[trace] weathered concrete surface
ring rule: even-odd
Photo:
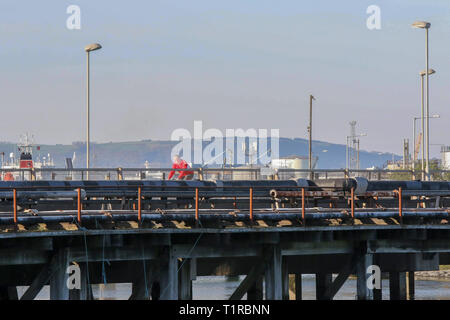
[[[400,225],[397,221],[354,221],[354,225],[346,221],[323,221],[319,223],[303,225],[300,221],[271,221],[203,223],[197,226],[181,221],[158,223],[147,221],[140,225],[132,221],[112,222],[96,225],[54,224],[0,230],[0,288],[13,288],[20,285],[35,285],[26,297],[32,299],[38,292],[41,285],[50,284],[52,299],[93,299],[89,284],[126,282],[133,283],[132,299],[192,299],[192,281],[196,276],[211,275],[249,275],[256,264],[266,257],[267,261],[260,276],[254,275],[242,287],[237,296],[242,297],[247,293],[248,299],[262,299],[262,282],[264,281],[266,299],[285,299],[289,297],[288,275],[297,275],[296,296],[301,299],[301,286],[298,276],[302,274],[317,274],[317,299],[332,299],[351,273],[359,276],[357,291],[359,299],[376,299],[377,292],[365,289],[363,285],[367,279],[366,268],[373,263],[379,265],[382,271],[391,274],[391,292],[395,298],[402,299],[406,297],[406,281],[403,277],[404,272],[438,270],[440,264],[450,261],[450,225],[446,222],[431,220],[425,223]],[[82,271],[82,289],[73,293],[64,286],[67,276],[65,269],[73,262],[79,263]],[[8,299],[14,298],[11,289],[2,289]],[[333,281],[329,281],[332,273],[339,275]],[[45,265],[55,266],[46,270]],[[360,259],[352,262],[355,255]]]

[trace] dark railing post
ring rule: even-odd
[[[141,222],[141,187],[138,187],[138,221]]]
[[[351,216],[353,220],[354,218],[355,210],[354,199],[355,201],[354,196],[354,189],[352,186],[351,191]]]
[[[82,210],[81,205],[81,188],[78,188],[77,191],[77,208],[78,212],[77,213],[77,217],[78,223],[82,224],[81,223],[81,208]]]
[[[14,223],[17,224],[17,197],[17,193],[16,189],[13,189],[13,205],[14,219]]]
[[[253,188],[250,188],[250,195],[249,193],[250,201],[249,207],[250,215],[250,220],[253,221]]]
[[[302,190],[302,218],[304,225],[306,221],[305,220],[305,188],[300,189]]]
[[[199,219],[199,191],[197,187],[195,190],[195,218],[197,222]]]

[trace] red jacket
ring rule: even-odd
[[[180,163],[173,163],[172,169],[185,169],[189,168],[189,166],[185,160],[180,159]],[[179,171],[179,174],[178,179],[184,178],[182,177],[195,173],[192,171]],[[175,172],[175,170],[172,170],[169,175],[168,177],[169,181],[173,176]]]

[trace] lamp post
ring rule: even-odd
[[[429,130],[428,132],[429,122],[429,111],[428,107],[424,110],[424,77],[427,73],[425,69],[419,73],[421,80],[421,117],[422,121],[421,125],[422,139],[422,180],[425,180],[425,172],[429,173],[425,169],[425,152],[428,152],[428,147],[429,141],[428,136]],[[434,74],[436,71],[433,69],[428,69],[428,75]],[[426,168],[428,168],[428,155],[427,157]],[[425,137],[425,133],[426,135],[428,137]],[[424,120],[427,119],[427,122]],[[427,103],[428,105],[428,100]]]
[[[429,135],[429,74],[430,76],[429,67],[429,29],[431,25],[429,22],[423,21],[417,21],[412,24],[412,27],[416,28],[425,29],[426,33],[426,60],[425,73],[426,77],[425,88],[425,113],[427,118],[426,123],[424,134],[426,134],[426,165],[425,170],[426,176],[426,180],[429,180],[429,140],[430,142]]]
[[[86,150],[86,161],[87,169],[91,168],[90,167],[90,52],[93,51],[101,49],[102,47],[100,44],[96,43],[89,45],[85,47],[85,50],[87,54],[87,85],[86,90],[87,98],[86,102],[87,110],[87,125]],[[88,180],[89,178],[89,171],[87,171],[86,176]]]
[[[312,101],[316,99],[315,98],[313,95],[310,95],[310,114],[308,130],[309,134],[309,165],[310,175],[310,179],[313,180],[312,165]]]

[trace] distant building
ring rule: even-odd
[[[442,168],[445,170],[450,170],[450,146],[442,146],[441,148],[442,164]]]
[[[271,169],[304,169],[309,170],[309,158],[307,157],[292,155],[293,156],[284,157],[277,159],[272,159],[271,164]],[[282,171],[278,173],[280,179],[303,178],[308,178],[309,174],[306,172],[298,172],[294,173],[290,172],[283,173]],[[315,169],[318,161],[318,157],[313,157],[312,162],[312,168]]]
[[[384,169],[389,170],[400,170],[404,169],[403,164],[403,160],[399,160],[395,161],[387,161],[385,165],[384,164]]]

